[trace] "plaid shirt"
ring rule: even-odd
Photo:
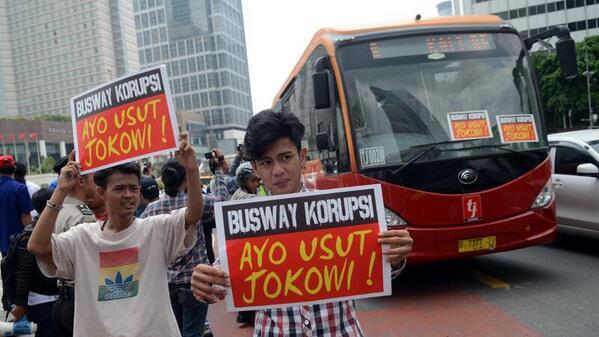
[[[320,304],[296,306],[284,308],[260,310],[256,311],[255,322],[254,337],[338,337],[363,337],[364,334],[357,318],[355,307],[353,301],[339,301]],[[308,192],[304,185],[299,192]]]
[[[169,284],[187,284],[191,282],[191,277],[194,267],[198,264],[209,264],[205,247],[205,240],[202,228],[202,223],[200,219],[197,224],[198,228],[197,233],[197,243],[187,253],[177,258],[168,268],[167,274]],[[165,194],[155,201],[148,205],[140,217],[143,218],[150,216],[162,214],[168,214],[172,211],[187,206],[187,194],[180,192],[174,197]],[[214,205],[216,202],[228,200],[229,196],[223,175],[216,175],[216,190],[212,193],[203,195],[203,213],[213,213]]]
[[[293,337],[359,337],[363,337],[364,334],[358,321],[353,301],[342,301],[322,304],[297,306],[280,309],[268,309],[256,311],[254,337],[276,337],[280,336]]]
[[[266,309],[256,311],[254,337],[338,337],[363,337],[364,334],[358,321],[354,303],[353,301],[341,301],[321,304],[296,306],[279,309]],[[397,278],[405,266],[405,259],[401,266],[392,272],[392,279]],[[300,193],[309,191],[303,185]]]

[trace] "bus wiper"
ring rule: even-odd
[[[460,150],[468,150],[484,148],[495,148],[503,150],[509,152],[521,155],[522,156],[528,157],[532,157],[536,156],[528,151],[516,150],[505,147],[511,144],[489,144],[487,145],[482,145],[465,148],[457,149]],[[540,147],[538,148],[530,149],[532,150],[548,150],[548,147]]]
[[[403,165],[392,172],[391,175],[395,176],[402,172],[406,168],[414,163],[434,149],[439,145],[464,142],[470,140],[460,140],[456,141],[449,140],[433,143],[424,144],[416,145],[411,147],[409,149],[429,146],[421,152],[416,155]],[[450,150],[453,151],[457,151],[477,149],[484,148],[496,148],[530,158],[536,156],[528,151],[519,151],[505,147],[510,144],[489,144],[487,145],[482,145],[463,148],[455,149]],[[532,150],[547,150],[549,147],[539,147]]]
[[[419,159],[427,154],[433,150],[439,145],[460,142],[460,141],[445,140],[447,141],[443,141],[432,143],[416,145],[409,148],[411,149],[418,148],[428,146],[427,148],[413,157],[407,162],[402,166],[398,168],[390,174],[394,176],[397,175],[406,168],[411,165]]]

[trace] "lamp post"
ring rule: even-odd
[[[586,77],[587,87],[587,97],[588,101],[589,117],[589,128],[593,128],[593,121],[594,123],[593,116],[592,105],[590,91],[590,78],[594,73],[593,71],[589,71],[588,48],[586,51],[586,71],[582,74]]]

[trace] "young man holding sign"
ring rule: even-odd
[[[296,116],[290,113],[276,113],[271,110],[264,110],[250,119],[245,138],[245,150],[256,172],[272,195],[278,195],[305,191],[301,178],[306,159],[307,150],[301,147],[301,142],[304,132],[304,127]],[[351,301],[341,301],[332,303],[296,306],[279,309],[267,309],[257,311],[256,315],[254,336],[364,336]],[[197,297],[213,302],[224,298],[226,292],[223,288],[212,286],[216,285],[229,287],[229,275],[214,267],[201,264],[195,268],[192,278],[192,289]],[[382,252],[395,269],[399,267],[412,250],[413,241],[406,230],[390,230],[379,234],[378,242],[390,247]]]
[[[137,220],[134,215],[140,196],[140,167],[134,163],[127,163],[105,169],[96,173],[94,177],[98,190],[106,202],[108,217],[106,221],[81,224],[62,234],[52,234],[57,215],[67,194],[79,179],[79,165],[72,156],[69,162],[61,171],[59,183],[31,236],[28,246],[29,251],[36,255],[41,269],[47,276],[75,279],[75,310],[74,337],[103,336],[181,336],[170,304],[167,280],[167,266],[195,244],[197,223],[202,216],[203,202],[196,158],[193,150],[183,138],[175,157],[187,172],[187,208],[182,208],[171,213]]]

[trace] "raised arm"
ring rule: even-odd
[[[185,229],[189,228],[189,226],[196,225],[202,216],[203,210],[203,200],[201,191],[202,189],[195,152],[188,142],[186,133],[182,133],[179,149],[176,153],[176,160],[186,169],[187,183],[187,208],[185,216]]]
[[[59,211],[62,207],[63,202],[71,190],[77,183],[80,178],[79,171],[79,164],[74,161],[74,151],[71,155],[70,160],[61,171],[58,185],[40,216],[40,217],[32,233],[27,246],[28,251],[37,256],[43,258],[47,258],[48,262],[52,261],[51,257],[52,253],[51,238]]]

